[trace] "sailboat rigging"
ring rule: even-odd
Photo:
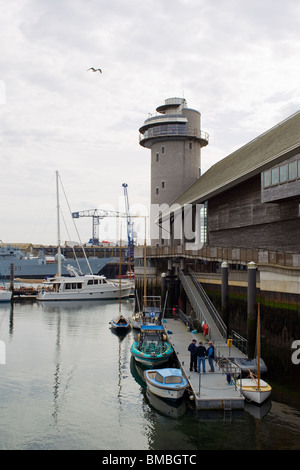
[[[114,282],[106,280],[105,276],[100,275],[88,274],[84,275],[80,273],[72,266],[68,265],[67,270],[70,276],[62,276],[61,271],[61,251],[60,228],[60,212],[59,189],[58,179],[59,179],[58,171],[56,171],[56,175],[57,215],[57,242],[58,270],[57,275],[44,281],[42,287],[37,296],[37,300],[42,301],[99,300],[116,299],[121,295],[121,297],[128,297],[130,293],[130,284],[126,283],[122,284],[119,294],[118,284]],[[89,264],[86,258],[88,266]]]
[[[112,329],[117,333],[126,333],[131,327],[130,323],[127,320],[121,313],[121,297],[122,299],[121,290],[122,285],[121,282],[121,269],[122,263],[121,265],[122,255],[122,227],[120,223],[120,234],[119,261],[119,315],[110,322],[111,324]]]
[[[268,399],[271,394],[272,388],[268,383],[261,379],[260,366],[260,352],[261,348],[260,335],[260,304],[258,304],[257,323],[257,376],[249,370],[249,376],[250,377],[238,380],[237,385],[241,386],[241,391],[245,398],[250,401],[256,403],[260,405],[261,404]]]

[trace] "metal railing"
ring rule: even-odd
[[[187,126],[177,123],[172,124],[159,126],[156,126],[147,130],[146,130],[144,134],[140,133],[139,136],[139,142],[150,138],[167,137],[181,136],[192,137],[203,140],[203,141],[208,143],[209,137],[208,133],[202,131],[195,128],[185,127]]]
[[[199,303],[198,299],[193,290],[190,286],[188,281],[186,277],[179,267],[179,278],[188,296],[190,302],[200,323],[205,323],[209,320],[214,323],[214,325],[223,339],[227,338],[227,329],[225,324],[221,318],[219,314],[204,291],[198,288],[199,286],[195,285],[194,280],[190,277],[197,292],[201,298],[207,311],[204,311],[202,307]],[[209,329],[209,336],[211,340],[212,323]]]
[[[211,317],[217,327],[223,338],[227,338],[227,329],[226,325],[222,319],[220,315],[214,306],[207,294],[202,286],[198,281],[194,273],[190,267],[188,271],[191,278],[208,311],[209,311]]]
[[[201,323],[205,321],[205,317],[204,313],[201,308],[196,297],[190,287],[181,269],[179,269],[179,278],[182,284],[185,291],[186,291],[197,318]]]
[[[227,375],[227,379],[228,383],[232,383],[235,387],[242,395],[241,388],[241,383],[238,379],[242,377],[242,372],[240,367],[228,358],[224,357],[220,357],[222,358],[217,359],[216,363],[218,367],[222,372],[223,373]]]
[[[221,247],[217,246],[205,245],[199,250],[187,250],[184,245],[159,246],[159,247],[148,245],[146,249],[147,251],[147,258],[176,257],[181,257],[195,260],[200,259],[219,262],[226,261],[230,264],[241,264],[246,265],[250,262],[254,262],[259,266],[266,266],[271,265],[279,267],[291,268],[300,270],[300,253],[291,252],[277,251],[259,248]]]
[[[243,353],[246,354],[247,352],[247,339],[246,339],[239,334],[233,330],[232,331],[232,341],[233,345]]]

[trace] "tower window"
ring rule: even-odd
[[[192,142],[189,142],[189,149],[192,149],[193,147]]]
[[[162,146],[161,150],[162,154],[165,154],[165,146]]]
[[[159,153],[156,153],[156,162],[160,161],[159,160]]]
[[[162,187],[163,190],[165,187],[165,183],[163,180],[161,183]]]
[[[160,188],[156,187],[155,192],[156,195],[160,194],[159,193],[159,189]]]

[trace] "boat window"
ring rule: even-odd
[[[161,383],[163,383],[163,378],[161,374],[157,372],[155,378],[155,380]]]
[[[82,287],[82,283],[77,283],[77,289],[81,289]]]
[[[93,280],[88,280],[87,284],[89,285],[93,284]]]
[[[170,376],[165,378],[165,383],[168,384],[178,384],[182,383],[182,378],[178,376]]]
[[[76,289],[77,288],[77,284],[76,283],[72,283],[72,289]]]
[[[94,284],[98,284],[98,280],[94,280]]]
[[[104,284],[108,282],[104,279],[105,280],[102,280],[103,285]]]

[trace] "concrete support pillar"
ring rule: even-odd
[[[227,262],[223,262],[221,266],[221,281],[222,279],[221,288],[221,299],[222,305],[221,303],[222,313],[223,319],[226,325],[227,329],[227,335],[228,337],[229,318],[228,297],[228,264]]]
[[[171,275],[173,267],[173,265],[172,258],[168,258],[167,263],[167,269],[168,275]]]
[[[255,354],[256,336],[256,323],[257,319],[256,308],[256,265],[253,261],[248,264],[248,277],[247,300],[247,330],[248,358],[250,359],[254,358]]]

